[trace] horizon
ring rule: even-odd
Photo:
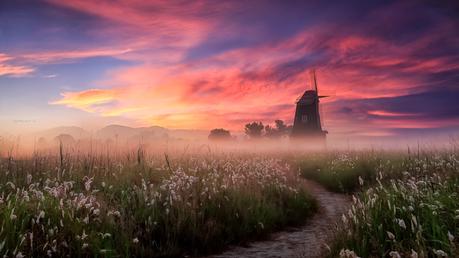
[[[277,118],[292,125],[295,111],[295,100],[312,87],[309,82],[309,71],[316,68],[320,95],[331,96],[320,101],[321,121],[331,141],[384,141],[417,140],[434,141],[457,136],[459,131],[459,42],[457,4],[449,0],[441,3],[408,1],[368,2],[362,1],[323,3],[313,1],[283,3],[279,1],[254,2],[191,2],[185,9],[180,1],[162,2],[124,1],[110,2],[44,0],[40,1],[3,1],[0,5],[0,135],[22,135],[59,126],[75,126],[94,131],[111,124],[133,127],[159,126],[170,129],[205,130],[224,128],[236,133],[243,132],[245,124],[257,121],[272,125]]]

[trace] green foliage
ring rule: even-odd
[[[301,166],[302,175],[317,181],[333,191],[342,192],[356,192],[357,196],[348,214],[344,215],[331,246],[330,257],[440,257],[447,255],[455,258],[458,254],[457,238],[459,232],[459,162],[455,153],[445,152],[429,152],[412,156],[408,153],[365,154],[359,153],[317,157],[302,161]]]
[[[340,229],[332,245],[330,257],[337,257],[342,250],[351,250],[361,257],[379,257],[397,253],[404,257],[409,257],[416,254],[420,257],[437,257],[444,252],[452,256],[457,253],[457,245],[453,237],[459,235],[459,179],[445,180],[433,177],[428,177],[417,179],[407,177],[402,180],[393,180],[390,186],[380,186],[372,188],[361,194],[360,198],[356,200],[350,214],[342,219],[347,224]]]
[[[291,174],[288,166],[279,160],[265,157],[218,155],[212,156],[152,157],[142,150],[133,153],[125,158],[112,159],[106,156],[83,156],[61,153],[55,156],[37,156],[27,160],[0,160],[0,256],[60,257],[64,256],[79,257],[156,257],[207,254],[223,249],[228,245],[265,237],[269,233],[288,225],[303,223],[318,207],[314,201]]]
[[[370,181],[374,180],[374,176],[376,175],[376,170],[381,162],[379,158],[367,156],[368,155],[353,155],[341,154],[332,160],[329,156],[321,157],[315,157],[315,159],[309,159],[301,161],[300,165],[301,175],[304,177],[318,182],[331,191],[345,193],[350,193],[359,189],[361,182]]]

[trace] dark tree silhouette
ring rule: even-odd
[[[209,140],[216,141],[227,141],[232,139],[232,137],[229,131],[222,128],[217,128],[212,130],[211,130],[209,135],[208,138]]]
[[[281,120],[275,120],[275,127],[273,127],[270,125],[266,125],[265,128],[265,136],[269,138],[277,138],[282,137],[288,134],[289,132],[289,127]]]
[[[271,125],[266,125],[264,129],[265,131],[265,136],[269,138],[274,138],[278,137],[279,133],[278,135],[278,131],[277,129],[270,126]]]
[[[275,120],[276,128],[278,132],[282,135],[286,133],[287,127],[287,125],[283,122],[285,121],[279,120]]]
[[[245,125],[245,132],[249,137],[253,139],[260,138],[263,134],[264,126],[262,122],[253,122]]]

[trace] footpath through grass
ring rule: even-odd
[[[328,257],[458,257],[459,219],[459,162],[456,153],[442,152],[444,153],[427,153],[414,157],[408,155],[366,154],[357,153],[332,156],[313,157],[310,163],[308,159],[302,161],[302,176],[318,181],[334,192],[355,193],[353,204],[348,214],[344,215],[338,228],[334,239],[330,244]]]

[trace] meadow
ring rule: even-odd
[[[390,152],[375,153],[371,152],[336,153],[332,155],[317,155],[309,159],[300,161],[303,176],[319,182],[332,191],[353,194],[353,203],[348,213],[343,215],[326,253],[328,257],[344,257],[348,258],[363,257],[458,257],[459,213],[459,161],[456,151],[421,151],[416,153]]]
[[[60,257],[64,256],[79,257],[166,257],[207,254],[221,250],[229,244],[240,244],[250,240],[261,239],[269,233],[287,226],[294,226],[302,223],[315,212],[317,205],[302,186],[298,174],[292,173],[288,163],[280,159],[262,155],[229,153],[172,155],[158,154],[148,154],[141,149],[114,158],[111,154],[81,154],[61,149],[59,154],[35,154],[29,158],[17,159],[10,156],[0,160],[0,255],[4,257]]]
[[[454,257],[458,255],[459,215],[459,161],[456,150],[420,151],[416,153],[397,151],[283,151],[189,151],[185,152],[149,151],[140,148],[120,153],[113,151],[88,153],[61,148],[56,152],[38,152],[26,157],[6,155],[0,160],[0,255],[6,257],[155,257],[198,256],[221,252],[230,245],[237,245],[268,238],[270,233],[292,226],[299,226],[309,221],[320,205],[305,189],[304,179],[316,181],[330,191],[352,196],[352,205],[334,227],[334,233],[324,252],[324,257]]]

